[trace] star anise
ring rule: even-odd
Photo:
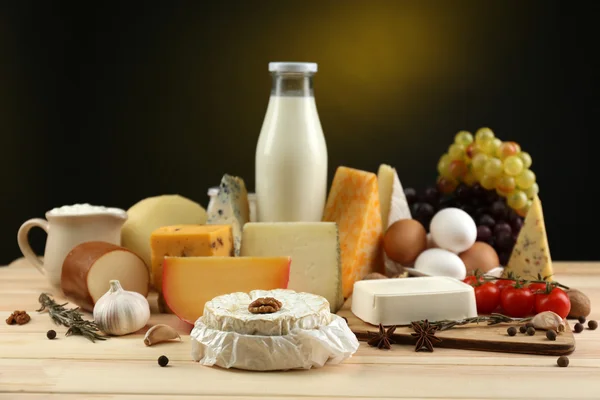
[[[430,324],[428,320],[423,321],[425,322],[412,322],[412,327],[415,332],[410,334],[415,337],[418,337],[415,349],[415,351],[419,351],[425,349],[430,352],[433,352],[433,343],[441,342],[441,339],[435,336],[435,334],[437,327]]]
[[[378,347],[380,349],[390,349],[392,344],[396,342],[391,338],[397,326],[390,326],[386,331],[382,324],[379,324],[379,332],[372,338],[367,342],[370,346],[374,347]]]

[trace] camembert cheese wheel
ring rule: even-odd
[[[221,331],[235,332],[240,334],[251,335],[280,336],[289,334],[293,329],[316,329],[329,324],[332,319],[329,302],[323,297],[309,293],[299,292],[283,289],[266,291],[258,289],[249,293],[238,292],[215,297],[205,305],[202,321],[208,328]],[[248,309],[249,304],[256,299],[270,297],[280,300],[282,306],[279,311],[267,314],[253,314]]]

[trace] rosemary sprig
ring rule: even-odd
[[[59,304],[46,293],[42,293],[38,299],[41,305],[37,312],[49,311],[48,312],[51,318],[56,325],[62,325],[69,328],[66,333],[66,336],[77,335],[83,336],[93,342],[96,340],[106,340],[107,337],[97,334],[101,331],[93,321],[88,321],[83,319],[83,314],[80,312],[78,307],[69,309],[63,307],[69,303]]]
[[[429,326],[430,325],[437,327],[437,331],[442,331],[450,329],[454,327],[473,323],[488,322],[487,325],[494,325],[502,323],[521,323],[529,321],[534,317],[518,318],[514,318],[506,316],[502,314],[497,313],[493,313],[488,316],[481,316],[459,320],[442,320],[433,322],[429,322]],[[419,324],[423,325],[425,321],[414,321]]]

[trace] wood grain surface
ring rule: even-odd
[[[202,398],[219,400],[264,399],[389,399],[393,398],[516,399],[596,399],[600,397],[600,330],[576,333],[576,349],[570,356],[569,368],[556,367],[556,356],[549,356],[437,348],[433,353],[415,353],[412,345],[394,345],[391,350],[379,350],[362,343],[357,353],[342,364],[312,370],[262,373],[222,369],[217,367],[205,367],[191,361],[189,332],[191,328],[172,315],[156,313],[156,296],[152,293],[150,300],[154,312],[148,325],[166,323],[176,327],[182,336],[182,341],[145,347],[142,340],[145,329],[136,334],[93,343],[81,337],[64,337],[65,328],[54,325],[47,314],[36,312],[39,293],[51,290],[40,273],[21,258],[6,268],[0,268],[0,316],[3,320],[15,309],[26,309],[32,317],[31,323],[21,326],[0,325],[0,400],[31,400],[46,399],[83,400],[90,399],[149,400]],[[594,305],[600,303],[600,263],[556,263],[556,279],[565,284],[580,289],[590,296],[593,306],[591,319],[600,319],[600,314]],[[158,367],[157,358],[163,354],[170,358],[169,367]],[[48,329],[57,330],[57,339],[50,341],[45,336]]]

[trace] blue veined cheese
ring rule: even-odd
[[[259,257],[268,256],[289,256],[292,260],[288,288],[295,291],[312,293],[326,298],[330,305],[331,312],[336,312],[343,306],[342,272],[339,235],[337,224],[333,222],[260,222],[247,224],[243,227],[241,255]]]
[[[246,335],[255,335],[276,336],[287,335],[296,329],[317,329],[330,323],[332,318],[328,301],[324,298],[315,294],[298,292],[286,289],[266,290],[256,290],[249,293],[238,292],[219,296],[206,303],[201,320],[207,327],[218,331],[233,332]],[[269,298],[274,298],[281,302],[282,306],[280,310],[274,313],[260,314],[251,313],[248,308],[251,302],[259,298]]]
[[[382,218],[383,229],[387,230],[391,225],[399,220],[406,219],[412,219],[410,208],[396,170],[397,169],[385,164],[379,166],[378,175],[378,185]],[[403,273],[403,266],[392,260],[383,252],[386,275],[391,276]]]
[[[538,275],[551,281],[553,273],[552,263],[541,201],[538,196],[535,196],[525,218],[509,260],[503,274],[506,278],[511,272],[517,278],[532,280],[538,279]]]
[[[231,225],[234,241],[234,255],[239,257],[241,248],[242,234],[242,228],[249,220],[249,211],[248,194],[243,179],[231,175],[225,174],[222,179],[219,187],[219,191],[213,204],[208,211],[207,224],[226,225]]]

